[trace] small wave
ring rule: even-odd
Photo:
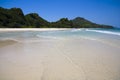
[[[120,33],[118,32],[107,31],[97,30],[92,30],[86,29],[86,31],[96,32],[101,33],[109,34],[116,35],[120,36]]]
[[[5,40],[0,40],[0,48],[10,45],[17,43],[17,41],[9,39],[3,39]]]
[[[11,41],[20,42],[16,39],[12,38],[1,38],[0,41]]]

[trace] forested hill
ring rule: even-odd
[[[70,20],[67,18],[63,18],[55,22],[49,22],[41,17],[36,13],[32,13],[25,15],[23,13],[21,9],[19,8],[15,8],[7,9],[0,7],[0,28],[113,28],[112,26],[106,25],[102,25],[94,23],[85,19],[80,17],[76,17],[75,19]]]

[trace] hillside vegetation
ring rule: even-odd
[[[102,25],[94,23],[85,19],[81,17],[77,17],[74,19],[70,20],[67,18],[62,18],[59,20],[55,22],[49,22],[41,17],[36,13],[32,13],[25,15],[24,15],[22,10],[19,8],[15,8],[7,9],[0,7],[0,28],[113,28],[113,26],[106,25]]]

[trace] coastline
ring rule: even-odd
[[[73,28],[0,28],[0,32],[11,31],[50,31],[63,30],[68,30]]]

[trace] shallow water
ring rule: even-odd
[[[18,39],[23,39],[36,38],[43,39],[41,38],[52,39],[70,39],[68,38],[77,39],[82,38],[86,39],[95,40],[108,43],[112,43],[111,44],[119,46],[120,44],[120,40],[119,42],[120,38],[120,29],[98,29],[100,28],[96,29],[93,28],[89,29],[72,29],[68,30],[52,31],[21,31],[17,32],[19,31],[14,32],[16,31],[12,32],[0,32],[0,40],[11,39],[17,40]]]

